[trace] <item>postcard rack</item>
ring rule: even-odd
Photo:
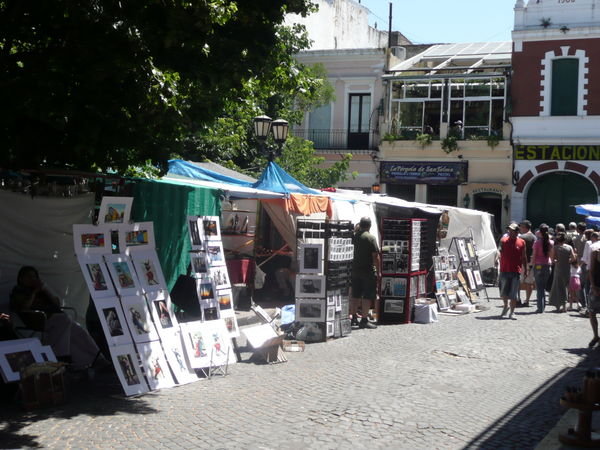
[[[408,219],[382,218],[380,231],[381,231],[382,273],[380,290],[381,314],[380,321],[384,323],[411,323],[415,298],[426,295],[427,291],[426,281],[427,275],[423,248],[426,238],[427,221],[423,219]]]
[[[310,219],[297,219],[298,257],[298,273],[296,277],[296,321],[303,324],[302,340],[315,342],[348,335],[351,331],[349,315],[349,290],[353,252],[352,238],[354,225],[349,221],[329,221]]]
[[[486,298],[489,303],[489,297],[484,283],[482,278],[480,266],[474,242],[472,237],[453,237],[449,249],[451,253],[453,249],[458,259],[458,270],[467,285],[468,289],[471,293],[478,293],[482,290],[485,294]]]

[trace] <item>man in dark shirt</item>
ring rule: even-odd
[[[350,312],[352,315],[352,323],[357,324],[357,312],[360,306],[362,313],[362,318],[359,324],[359,328],[377,328],[374,324],[368,321],[367,316],[372,303],[376,300],[377,294],[377,280],[380,274],[379,249],[375,238],[369,231],[371,227],[371,220],[367,217],[362,217],[353,237],[354,255],[352,266],[352,277],[351,284],[352,288],[350,304]]]
[[[535,235],[531,231],[531,222],[528,220],[523,220],[519,225],[520,232],[519,237],[525,242],[526,246],[526,253],[528,273],[533,273],[532,269],[533,263],[531,259],[533,251],[533,246],[536,239]],[[533,292],[534,282],[528,283],[524,277],[523,278],[521,288],[526,291],[526,301],[521,303],[521,306],[529,306],[529,301]]]

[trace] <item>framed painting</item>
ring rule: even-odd
[[[326,294],[326,278],[322,275],[317,275],[299,274],[296,276],[295,291],[296,297],[320,297],[324,298]]]
[[[218,266],[210,268],[208,272],[209,276],[213,281],[215,289],[219,290],[220,289],[225,289],[231,287],[230,279],[228,273],[227,266]]]
[[[191,252],[190,254],[191,276],[199,278],[208,274],[208,263],[207,254],[205,250],[199,250],[201,251]]]
[[[217,300],[219,308],[222,314],[227,311],[233,311],[233,306],[232,289],[225,289],[217,291]]]
[[[335,321],[330,321],[326,322],[326,337],[333,337],[335,333]]]
[[[317,322],[324,322],[326,317],[327,311],[326,301],[323,299],[318,299],[298,298],[296,301],[296,321]]]
[[[476,269],[477,270],[473,270],[473,274],[475,283],[478,289],[484,286],[482,278],[481,273],[480,271]]]
[[[201,303],[206,302],[213,301],[215,298],[215,293],[214,284],[213,280],[209,277],[204,277],[196,280],[197,286],[198,297]]]
[[[82,273],[88,287],[89,292],[93,299],[111,297],[117,296],[106,265],[102,255],[96,254],[91,254],[89,255],[76,255],[81,268]]]
[[[396,314],[400,314],[404,313],[404,300],[402,299],[388,299],[384,300],[384,313]]]
[[[163,290],[167,288],[158,257],[155,250],[148,250],[146,251],[138,251],[132,252],[131,257],[141,288],[146,293],[159,290]]]
[[[197,216],[188,216],[187,218],[188,224],[191,243],[191,248],[194,250],[202,250],[204,247],[204,241],[201,226],[201,219]]]
[[[169,332],[178,328],[178,322],[173,310],[171,301],[167,291],[160,290],[162,291],[155,291],[151,292],[146,295],[147,299],[154,322],[159,333],[162,337],[165,331]]]
[[[381,297],[406,297],[406,290],[407,280],[406,278],[386,277],[382,277],[381,286]]]
[[[183,342],[190,365],[194,368],[202,368],[218,366],[235,363],[236,359],[232,347],[230,337],[223,320],[214,320],[206,322],[190,322],[181,324]]]
[[[140,223],[124,224],[118,227],[119,243],[120,253],[128,253],[139,250],[146,251],[151,249],[155,249],[155,242],[153,222],[138,222]]]
[[[202,227],[201,231],[203,235],[205,240],[210,241],[220,241],[221,239],[220,225],[218,216],[202,216],[201,221]]]
[[[44,358],[42,354],[42,347],[40,341],[35,338],[28,338],[0,342],[0,370],[4,382],[12,382],[20,380],[20,372],[31,364],[44,362]]]
[[[88,254],[112,254],[111,233],[108,227],[104,226],[86,225],[76,225],[73,225],[74,250],[77,255]]]
[[[477,285],[473,273],[472,269],[468,268],[464,270],[467,276],[469,287],[471,290],[475,290],[477,289]]]
[[[202,317],[204,321],[211,321],[218,320],[220,317],[219,310],[218,306],[211,304],[204,304],[201,306],[202,312]]]
[[[467,262],[470,260],[469,256],[464,239],[458,239],[457,237],[456,241],[458,245],[460,259],[465,262]]]
[[[150,389],[155,390],[173,387],[175,383],[168,366],[163,350],[159,341],[143,343],[137,346],[141,361],[142,367],[145,373]]]
[[[124,296],[139,295],[141,292],[141,287],[138,280],[130,258],[125,255],[119,254],[113,255],[105,255],[104,257],[116,289],[120,296]]]
[[[110,197],[104,196],[102,200],[98,216],[98,224],[124,224],[129,222],[132,207],[133,197]]]
[[[326,320],[329,321],[333,321],[335,318],[335,305],[333,306],[328,306],[326,312]]]
[[[170,333],[166,333],[162,338],[162,348],[163,346],[165,356],[178,384],[185,384],[193,382],[199,379],[194,370],[190,369],[186,360],[186,356],[182,346],[181,335],[181,331],[178,329]]]
[[[132,343],[110,348],[111,355],[114,367],[122,386],[126,396],[138,395],[150,391],[147,385],[139,365],[138,356]]]
[[[439,309],[443,311],[448,310],[450,306],[448,297],[445,293],[441,292],[442,293],[436,293],[436,298]]]
[[[206,253],[208,261],[209,266],[225,266],[225,259],[222,242],[218,241],[210,241],[206,243]]]
[[[300,244],[298,249],[299,265],[299,272],[302,273],[319,274],[323,273],[323,243],[313,244],[303,243]]]
[[[109,346],[115,346],[128,344],[132,344],[132,337],[128,328],[126,319],[117,296],[112,298],[108,298],[94,299],[94,304],[104,333]]]
[[[128,296],[121,299],[124,314],[132,336],[134,341],[138,343],[153,341],[158,340],[159,338],[152,319],[152,315],[143,296]]]

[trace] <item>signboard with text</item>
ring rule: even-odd
[[[595,161],[600,160],[600,145],[516,145],[514,152],[514,160],[563,160],[586,161]]]
[[[468,162],[400,162],[386,161],[381,163],[381,169],[380,180],[385,183],[406,184],[425,184],[448,185],[456,185],[468,182]]]

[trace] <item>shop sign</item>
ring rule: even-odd
[[[429,163],[419,162],[397,162],[387,161],[381,163],[381,175],[380,180],[385,183],[406,184],[424,184],[447,185],[454,185],[466,183],[468,179],[468,162],[433,162]]]
[[[501,195],[505,193],[502,189],[494,188],[489,188],[485,187],[487,188],[480,188],[474,189],[472,190],[472,194],[492,193]]]
[[[515,156],[515,160],[565,160],[588,161],[593,161],[600,160],[600,145],[517,145],[514,152]]]

